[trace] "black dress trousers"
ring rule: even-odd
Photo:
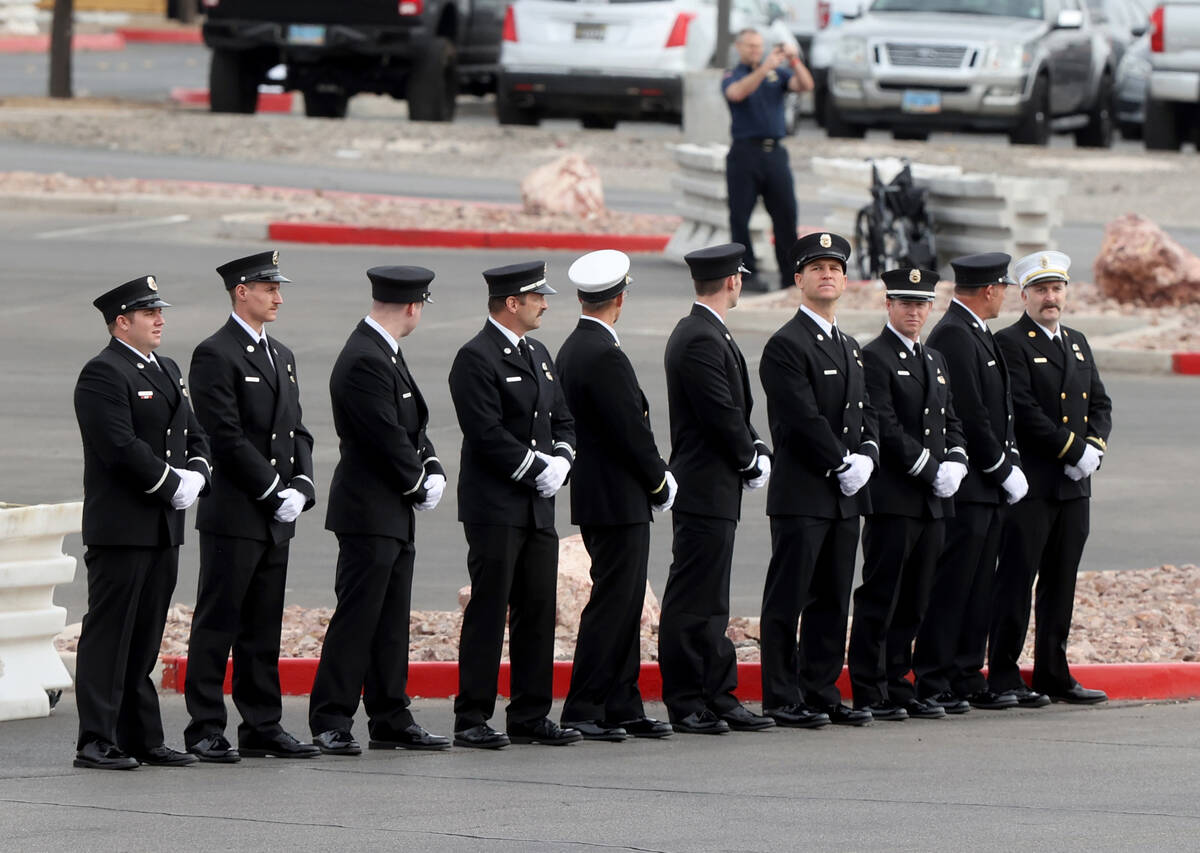
[[[848,608],[859,529],[859,516],[840,519],[780,515],[771,517],[772,549],[764,590],[760,630],[763,680],[763,708],[771,709],[802,702],[821,709],[841,702],[836,685],[844,660]],[[797,624],[801,628],[797,645]]]
[[[673,558],[663,596],[659,640],[664,701],[673,722],[708,708],[719,715],[740,705],[733,692],[737,684],[737,663],[735,650],[726,633],[729,617],[729,590],[736,521],[677,511],[673,513]]]
[[[798,214],[792,173],[787,150],[777,141],[769,152],[760,143],[749,140],[733,140],[726,158],[727,189],[730,211],[731,240],[746,246],[743,260],[754,274],[759,272],[749,232],[749,219],[760,195],[772,221],[775,252],[782,288],[795,284],[791,269],[790,252],[796,239]]]
[[[185,742],[190,746],[208,736],[223,732],[227,718],[222,689],[226,664],[231,651],[233,656],[232,697],[242,719],[238,729],[239,739],[258,734],[269,738],[280,731],[281,695],[278,669],[283,604],[290,539],[274,545],[265,541],[200,532],[200,590],[189,644],[188,671],[185,683],[186,704],[191,719],[185,731]]]
[[[570,686],[562,714],[563,721],[607,720],[617,723],[644,717],[644,709],[637,683],[640,670],[640,621],[644,603],[650,542],[649,522],[625,525],[581,525],[582,539],[591,558],[592,593],[582,613]]]
[[[1009,509],[1002,536],[995,588],[996,605],[991,626],[989,654],[989,685],[996,691],[1015,689],[1023,684],[1018,664],[1027,633],[1035,573],[1037,581],[1035,605],[1035,663],[1032,681],[1034,690],[1060,695],[1074,686],[1066,656],[1078,568],[1090,527],[1090,498],[1080,497],[1064,501],[1026,498]]]
[[[863,534],[864,561],[862,583],[854,594],[854,617],[848,649],[848,665],[855,707],[863,707],[883,701],[901,705],[914,697],[914,689],[907,677],[912,667],[912,646],[917,630],[925,615],[937,560],[944,544],[944,520],[876,514],[866,518]]]
[[[328,627],[312,691],[309,714],[311,732],[315,734],[338,729],[351,730],[361,694],[373,737],[377,726],[391,734],[413,724],[406,690],[408,670],[411,586],[415,555],[414,544],[393,537],[340,534],[335,586],[337,606]]]
[[[500,659],[507,615],[510,631],[511,700],[506,712],[509,726],[530,723],[546,717],[552,705],[553,647],[556,612],[558,541],[556,529],[463,523],[468,546],[467,566],[473,592],[465,610],[460,640],[459,691],[454,704],[456,732],[487,722],[494,712]]]
[[[164,744],[157,689],[150,677],[158,658],[168,607],[177,581],[178,547],[152,548],[90,546],[83,557],[87,568],[88,604],[78,647],[75,690],[80,725],[77,750],[94,741],[109,741],[115,731],[117,747],[135,755]]]
[[[948,690],[963,698],[984,689],[988,686],[982,672],[986,654],[997,555],[1005,508],[994,504],[961,502],[956,504],[955,516],[947,522],[946,543],[938,562],[926,617],[918,630],[913,656],[917,695],[925,699]]]

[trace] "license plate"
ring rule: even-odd
[[[924,114],[939,113],[941,109],[941,93],[934,90],[905,90],[903,94],[901,108],[903,112]]]
[[[310,45],[323,45],[325,41],[325,35],[326,29],[324,25],[290,24],[287,30],[287,40],[289,44]]]
[[[580,41],[601,41],[605,40],[606,26],[604,23],[577,22],[575,25],[575,40]]]

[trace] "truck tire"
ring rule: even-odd
[[[304,106],[306,116],[326,118],[345,118],[347,111],[349,96],[341,90],[325,91],[306,90],[304,94]]]
[[[1088,114],[1089,121],[1087,125],[1075,133],[1076,145],[1080,147],[1101,148],[1111,148],[1114,128],[1113,94],[1111,77],[1106,73],[1103,77],[1097,92],[1097,97],[1092,109]]]
[[[1143,131],[1146,150],[1162,150],[1179,151],[1183,141],[1178,122],[1177,107],[1173,102],[1159,101],[1147,97],[1145,105],[1145,118]]]
[[[844,120],[834,104],[832,97],[827,96],[825,102],[824,127],[829,138],[847,138],[860,139],[865,137],[866,130],[864,126],[850,123]]]
[[[258,95],[258,77],[255,71],[255,65],[250,55],[242,52],[218,50],[214,49],[211,56],[209,82],[210,110],[215,113],[239,113],[250,114],[256,111]]]
[[[436,37],[414,67],[407,84],[407,97],[410,120],[417,121],[445,122],[453,121],[458,91],[458,72],[455,45],[446,37]]]
[[[1037,145],[1044,146],[1049,143],[1050,131],[1050,114],[1048,78],[1042,74],[1036,80],[1033,92],[1025,113],[1018,124],[1009,133],[1010,143],[1015,144]]]
[[[540,123],[540,117],[534,109],[516,106],[502,89],[497,92],[496,99],[496,111],[499,125],[513,125],[536,126]]]

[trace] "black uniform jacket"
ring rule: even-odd
[[[997,504],[1004,500],[1002,484],[1021,459],[1014,439],[1012,404],[1004,355],[989,333],[959,303],[953,302],[927,338],[927,343],[945,356],[956,412],[962,423],[970,461],[968,474],[955,497],[956,501]]]
[[[750,421],[752,399],[746,363],[724,324],[706,306],[694,304],[691,313],[678,322],[667,343],[665,357],[672,450],[669,467],[678,481],[679,493],[673,506],[676,511],[736,521],[740,515],[742,483],[760,454],[770,455]]]
[[[860,347],[853,338],[842,333],[840,347],[804,312],[800,310],[768,340],[760,364],[760,376],[767,398],[768,418],[777,461],[768,487],[767,514],[773,516],[807,516],[823,518],[846,518],[871,512],[870,493],[865,487],[851,498],[842,494],[836,472],[849,452],[869,456],[878,468],[880,455],[876,435],[875,417],[869,401]]]
[[[412,541],[414,516],[412,505],[426,500],[425,480],[431,474],[446,474],[426,433],[428,408],[401,355],[395,354],[380,334],[362,320],[346,342],[332,370],[329,383],[335,428],[340,440],[340,458],[331,482],[325,527],[335,533],[383,536]]]
[[[171,468],[185,468],[201,473],[208,482],[211,477],[208,441],[191,407],[180,370],[172,359],[156,354],[161,371],[114,338],[107,347],[85,365],[75,386],[74,403],[82,438],[84,461],[83,543],[90,547],[176,547],[184,541],[185,513],[170,506],[181,479]]]
[[[547,466],[534,452],[574,459],[575,426],[556,376],[552,357],[544,345],[526,335],[535,370],[499,330],[489,320],[481,331],[458,350],[449,375],[450,389],[463,437],[458,488],[459,521],[470,523],[542,528],[554,526],[554,498],[542,498],[536,491],[535,479]]]
[[[315,505],[312,456],[313,437],[303,425],[295,360],[291,351],[278,340],[269,336],[274,368],[259,344],[231,317],[222,328],[198,345],[193,353],[189,375],[196,411],[212,445],[214,468],[212,493],[198,505],[197,528],[204,532],[279,543],[294,536],[294,522],[285,524],[272,519],[281,502],[276,495],[290,486],[306,496],[305,510]]]
[[[1016,440],[1021,452],[1022,466],[1029,482],[1031,497],[1063,500],[1091,495],[1091,477],[1075,482],[1064,474],[1064,465],[1078,463],[1088,442],[1105,451],[1111,428],[1111,401],[1105,390],[1086,338],[1081,332],[1059,325],[1067,355],[1025,313],[1016,323],[998,332],[995,337],[1005,355],[1011,380]]]
[[[891,328],[885,326],[880,335],[863,348],[868,394],[877,419],[882,462],[869,482],[873,512],[917,518],[942,518],[953,514],[953,500],[935,497],[932,487],[940,462],[955,461],[967,465],[968,458],[961,424],[955,413],[945,359],[935,349],[924,347],[921,359],[916,358]]]
[[[572,471],[571,503],[572,523],[588,525],[630,524],[650,521],[651,494],[660,502],[666,498],[666,465],[658,452],[650,423],[648,402],[639,385],[632,364],[611,333],[598,322],[583,318],[560,348],[557,360],[558,377],[568,406],[575,420],[577,439],[577,458]]]

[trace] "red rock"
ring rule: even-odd
[[[1103,242],[1094,265],[1095,281],[1106,295],[1127,303],[1138,302],[1153,306],[1178,306],[1200,303],[1200,259],[1186,249],[1150,220],[1137,214],[1127,214],[1107,224]]]

